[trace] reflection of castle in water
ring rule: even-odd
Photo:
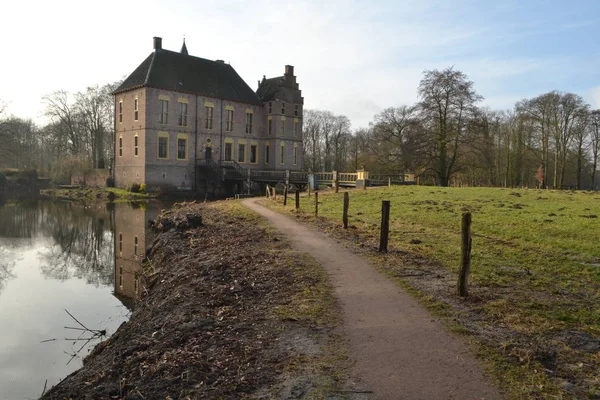
[[[116,203],[114,209],[114,242],[115,265],[114,284],[114,293],[123,303],[127,307],[131,309],[141,289],[139,276],[141,269],[141,265],[145,252],[146,246],[152,239],[152,232],[147,226],[147,220],[156,218],[160,210],[159,204]]]

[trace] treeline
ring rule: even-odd
[[[71,94],[65,91],[58,91],[44,96],[41,100],[45,106],[44,114],[49,122],[41,127],[30,120],[7,115],[4,111],[5,107],[0,107],[0,168],[10,168],[35,170],[40,174],[50,176],[56,179],[66,179],[76,171],[80,172],[87,169],[108,167],[110,159],[113,154],[113,134],[114,130],[113,119],[113,99],[111,92],[118,86],[119,82],[99,86],[92,86],[83,91]]]
[[[422,184],[449,185],[575,188],[580,189],[596,188],[598,160],[600,152],[600,110],[594,110],[577,94],[554,91],[517,102],[512,110],[493,110],[478,106],[483,98],[475,91],[473,82],[463,73],[452,69],[425,71],[418,87],[418,103],[389,108],[376,115],[368,127],[352,131],[348,119],[326,111],[306,110],[304,116],[304,166],[311,170],[352,170],[363,167],[370,172],[392,174],[415,173]]]

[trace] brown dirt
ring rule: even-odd
[[[501,395],[482,373],[481,366],[461,340],[445,332],[440,323],[410,296],[359,256],[325,235],[257,204],[258,199],[246,200],[243,204],[262,215],[288,239],[298,250],[308,252],[318,260],[330,276],[343,312],[343,329],[349,339],[351,356],[357,361],[352,376],[362,384],[364,391],[373,392],[373,399],[500,399]]]
[[[97,346],[85,360],[82,368],[70,375],[46,394],[42,399],[192,399],[299,398],[323,389],[317,366],[340,367],[334,363],[323,364],[324,347],[335,345],[334,330],[335,318],[329,318],[327,304],[317,304],[322,312],[315,312],[324,322],[309,317],[279,316],[273,310],[283,310],[307,290],[323,285],[322,278],[305,263],[303,258],[286,250],[286,243],[275,238],[254,220],[239,213],[225,213],[213,207],[186,203],[156,219],[155,229],[160,232],[147,251],[148,258],[142,290],[145,294],[137,304],[129,322],[123,324],[112,337]],[[334,383],[327,390],[337,390]]]

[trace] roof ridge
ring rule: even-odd
[[[144,85],[148,85],[149,81],[150,73],[151,73],[154,62],[156,55],[156,50],[152,55],[152,59],[145,78]]]

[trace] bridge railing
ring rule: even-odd
[[[286,171],[277,171],[255,170],[251,170],[250,175],[251,179],[259,180],[280,181],[285,182],[286,178]]]
[[[337,173],[338,177],[338,182],[350,182],[355,183],[357,179],[357,173]]]
[[[309,174],[308,172],[296,171],[291,171],[290,174],[290,182],[294,183],[295,182],[301,182],[305,183],[308,182],[308,178]]]
[[[313,174],[316,175],[320,183],[321,182],[334,181],[334,176],[333,172],[317,172]]]

